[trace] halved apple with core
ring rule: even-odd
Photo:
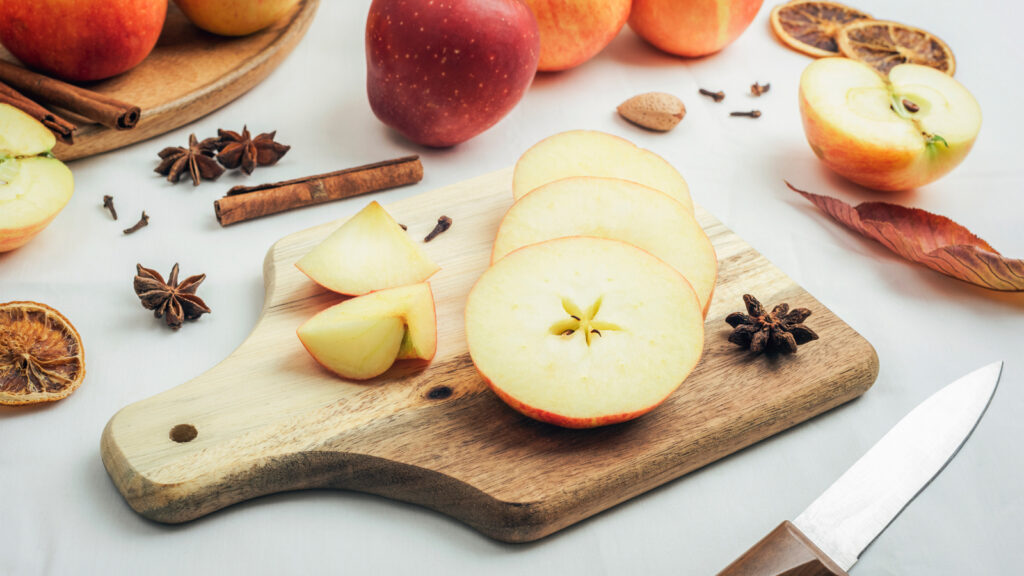
[[[548,137],[527,150],[516,163],[513,179],[513,195],[517,200],[540,186],[559,179],[577,176],[591,176],[617,178],[633,181],[664,192],[684,205],[688,211],[693,212],[693,206],[687,183],[675,168],[661,157],[622,138],[598,131],[574,130]]]
[[[501,258],[481,276],[468,297],[465,314],[468,349],[477,369],[501,399],[528,417],[566,427],[583,428],[626,421],[646,413],[665,400],[694,369],[703,351],[703,317],[700,301],[684,277],[663,261],[632,245],[613,240],[588,237],[569,237],[528,245]]]
[[[591,236],[623,241],[636,246],[659,258],[680,272],[692,285],[705,312],[709,304],[717,275],[717,258],[712,244],[692,214],[679,203],[660,191],[629,181],[611,178],[575,177],[560,180],[541,186],[515,202],[502,221],[493,248],[492,263],[523,246],[565,236]]]
[[[46,127],[24,112],[7,104],[0,104],[0,252],[10,251],[25,244],[48,225],[64,207],[72,196],[74,184],[71,172],[60,160],[45,156],[56,143],[55,137]]]
[[[830,168],[851,181],[876,190],[892,191],[916,188],[936,180],[956,167],[968,154],[980,130],[982,111],[973,96],[955,79],[933,68],[910,64],[896,65],[885,78],[866,64],[845,58],[826,58],[811,63],[803,72],[800,83],[800,110],[807,139],[816,155]]]
[[[296,266],[314,281],[328,289],[342,294],[357,295],[424,281],[440,269],[410,238],[397,222],[376,202],[371,202],[297,262]]]
[[[384,373],[398,359],[432,359],[436,351],[437,338],[434,300],[429,284],[420,283],[412,285],[378,291],[344,301],[317,314],[297,330],[298,337],[307,350],[321,365],[343,377],[353,379],[369,379]]]

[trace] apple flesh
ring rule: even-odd
[[[601,238],[569,237],[526,246],[497,261],[481,276],[469,295],[465,315],[468,346],[473,363],[498,397],[528,417],[565,427],[582,428],[617,423],[643,415],[664,401],[687,377],[699,361],[703,348],[703,317],[700,303],[688,282],[675,269],[637,247],[621,242]]]
[[[244,36],[265,28],[279,20],[298,3],[298,0],[174,0],[178,7],[193,24],[205,31],[224,36]]]
[[[671,54],[687,57],[700,57],[718,52],[739,37],[751,23],[761,7],[763,0],[634,0],[628,25],[640,36],[659,49]]]
[[[513,178],[513,195],[518,200],[536,188],[559,179],[577,176],[594,176],[629,180],[664,192],[682,204],[688,211],[693,212],[693,206],[687,183],[675,168],[661,157],[622,138],[598,131],[574,130],[548,137],[527,150],[516,163]]]
[[[74,187],[71,171],[59,160],[44,156],[56,143],[54,135],[39,122],[15,107],[0,103],[0,253],[12,250],[24,245],[49,224],[70,200]]]
[[[540,51],[538,71],[561,71],[580,65],[596,55],[613,40],[627,20],[630,12],[631,0],[524,0],[536,17],[540,35]]]
[[[414,142],[430,147],[448,147],[467,140],[489,128],[506,115],[524,95],[535,74],[540,51],[537,24],[528,7],[519,0],[374,0],[371,5],[366,28],[367,87],[370,106],[380,120]]]
[[[662,192],[626,180],[590,177],[574,177],[555,181],[540,187],[515,202],[501,222],[492,253],[492,263],[521,247],[551,239],[570,236],[590,236],[622,241],[636,246],[659,258],[682,274],[692,286],[705,313],[709,305],[717,276],[717,258],[712,244],[692,214],[678,202]]]
[[[371,202],[297,262],[296,266],[315,282],[332,291],[348,295],[360,295],[374,291],[422,282],[440,269],[377,202]]]
[[[432,359],[436,351],[436,326],[434,300],[429,284],[421,283],[379,291],[347,300],[319,313],[302,325],[297,331],[300,341],[317,362],[343,378],[363,380],[375,377],[386,372],[397,359]]]
[[[117,75],[137,66],[153,49],[162,30],[166,15],[167,0],[0,0],[0,43],[27,66],[69,81],[94,81]]]
[[[973,96],[955,79],[930,67],[908,64],[894,66],[886,79],[866,64],[843,58],[826,58],[811,63],[802,74],[800,82],[800,110],[806,137],[813,151],[829,168],[853,182],[876,190],[895,191],[920,187],[938,179],[960,164],[972,147],[981,127],[981,110]]]

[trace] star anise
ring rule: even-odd
[[[289,146],[274,141],[277,132],[262,133],[252,139],[246,125],[241,134],[233,131],[218,130],[218,149],[217,160],[225,167],[230,169],[239,168],[247,174],[251,174],[256,166],[273,165],[279,160],[290,150]]]
[[[213,159],[217,151],[218,138],[209,138],[199,142],[194,133],[189,136],[189,147],[168,147],[159,152],[159,156],[162,160],[154,172],[166,175],[169,182],[177,183],[183,173],[187,170],[191,176],[194,186],[198,186],[201,180],[215,180],[225,171],[219,164]]]
[[[137,264],[137,274],[134,279],[134,288],[144,307],[154,311],[155,318],[165,317],[166,324],[176,330],[181,327],[183,320],[193,320],[212,310],[194,293],[205,278],[205,274],[190,276],[178,284],[178,275],[179,267],[176,262],[167,281],[157,272]]]
[[[788,304],[784,303],[778,305],[768,314],[759,301],[751,295],[745,294],[743,298],[748,313],[736,312],[728,315],[725,320],[734,330],[728,340],[757,354],[764,352],[777,352],[785,354],[795,353],[799,345],[818,339],[818,335],[803,323],[811,314],[810,310],[803,308],[789,309]]]

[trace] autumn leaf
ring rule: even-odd
[[[1007,258],[969,230],[949,218],[922,210],[881,202],[866,202],[854,207],[837,199],[800,190],[786,182],[787,186],[807,199],[838,222],[866,237],[871,238],[908,260],[922,264],[941,273],[988,289],[1004,291],[1024,291],[1024,260]]]

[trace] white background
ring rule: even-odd
[[[1013,574],[1024,562],[1024,357],[1024,295],[985,291],[902,261],[883,248],[842,229],[784,186],[783,181],[853,202],[872,198],[912,205],[953,217],[1009,256],[1024,257],[1024,166],[1020,154],[1024,57],[1016,24],[998,3],[863,0],[858,6],[877,16],[914,23],[943,37],[957,51],[957,78],[977,96],[986,118],[972,155],[947,178],[914,192],[878,195],[841,181],[818,162],[804,140],[797,109],[798,75],[811,60],[778,44],[769,29],[767,4],[745,35],[719,55],[688,61],[658,53],[627,29],[596,59],[570,72],[540,76],[515,111],[488,132],[450,150],[421,150],[385,128],[371,114],[365,94],[363,29],[369,1],[325,0],[307,37],[277,71],[248,94],[206,118],[153,140],[71,165],[77,181],[75,196],[53,224],[25,248],[0,256],[0,301],[24,299],[50,303],[74,321],[86,343],[88,376],[78,393],[43,408],[0,409],[0,574],[409,573],[714,574],[783,519],[793,518],[913,406],[954,378],[999,358],[1007,361],[1000,387],[987,414],[959,456],[865,553],[853,574],[942,576]],[[557,131],[592,127],[625,136],[661,154],[679,168],[699,202],[867,338],[878,349],[880,378],[864,398],[534,544],[501,545],[436,512],[359,493],[322,491],[274,495],[224,510],[188,524],[170,527],[147,521],[130,510],[107,477],[98,454],[102,427],[119,408],[194,378],[228,355],[247,335],[260,313],[263,294],[262,259],[271,242],[294,231],[351,214],[368,200],[362,198],[306,209],[222,229],[213,218],[212,202],[233,184],[271,181],[354,166],[410,153],[422,153],[426,176],[420,185],[375,195],[385,203],[508,166],[532,143]],[[273,130],[294,148],[276,168],[261,168],[250,178],[228,174],[215,183],[170,185],[152,172],[160,149],[245,124],[256,132]],[[131,286],[136,261],[165,273],[178,260],[183,274],[208,273],[200,293],[215,312],[173,333],[141,308]],[[679,128],[667,134],[645,133],[616,117],[614,106],[634,94],[656,89],[683,97],[689,111]],[[144,209],[153,217],[150,226],[132,237],[120,233]],[[114,224],[100,206],[103,194],[113,194],[123,219]],[[727,91],[721,105],[697,95],[698,86]],[[746,95],[753,81],[771,82],[771,91],[759,100]],[[727,118],[729,110],[762,109],[762,119]]]

